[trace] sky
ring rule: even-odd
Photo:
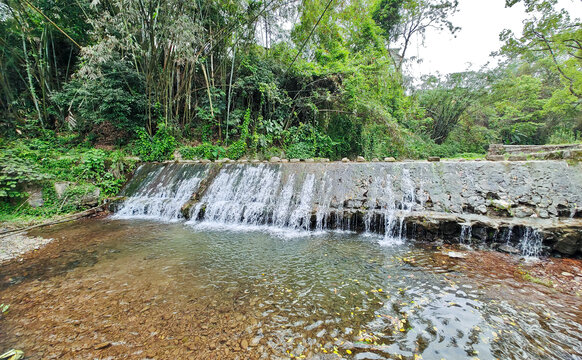
[[[492,66],[497,64],[497,60],[489,56],[491,52],[499,50],[502,44],[499,40],[499,33],[506,29],[510,29],[517,34],[521,34],[522,23],[527,17],[524,6],[519,3],[510,8],[505,8],[505,0],[459,0],[458,12],[451,17],[453,24],[462,28],[452,36],[450,32],[428,31],[423,45],[420,38],[413,42],[408,56],[418,56],[424,60],[419,64],[409,64],[408,73],[417,79],[426,74],[434,74],[438,71],[442,74],[461,72],[467,70],[478,70],[489,62]],[[562,0],[557,4],[561,8],[566,8],[573,18],[582,16],[582,0]]]

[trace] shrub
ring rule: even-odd
[[[195,147],[191,147],[185,146],[179,149],[179,151],[183,158],[188,160],[197,159],[207,159],[214,160],[225,157],[226,151],[222,146],[214,145],[208,142],[204,142],[204,143],[200,145]]]
[[[226,152],[226,156],[231,159],[236,159],[234,160],[241,158],[246,152],[247,146],[245,141],[243,140],[239,140],[230,145]]]
[[[290,158],[305,159],[314,157],[314,150],[312,145],[308,143],[304,142],[300,142],[298,143],[292,144],[288,146],[285,152],[287,157]]]
[[[169,127],[162,123],[158,124],[158,130],[152,138],[143,128],[138,131],[138,139],[135,143],[135,151],[140,158],[145,161],[162,161],[170,159],[173,157],[173,152],[177,144],[176,140],[172,135]]]

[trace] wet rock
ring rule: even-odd
[[[357,162],[366,162],[366,159],[364,157],[360,156],[359,155],[356,159]]]
[[[278,157],[274,156],[270,158],[269,162],[273,163],[277,163],[281,162],[281,159]]]
[[[384,162],[394,162],[397,160],[393,157],[385,157],[384,160]]]
[[[499,252],[500,251],[511,254],[520,254],[520,251],[514,247],[508,244],[504,244],[498,247]]]
[[[344,159],[343,157],[341,161],[345,163],[346,162],[350,162],[350,160],[348,158],[344,157]]]
[[[211,162],[211,160],[207,159],[202,159],[201,162],[202,163],[206,164]]]
[[[553,249],[563,254],[570,255],[574,255],[578,251],[582,252],[582,230],[573,230],[571,231],[566,231],[563,235],[559,237]]]
[[[426,159],[430,162],[440,162],[440,158],[441,157],[431,156]]]
[[[248,163],[248,160],[246,159],[240,159],[236,161],[239,163]]]
[[[491,161],[505,161],[505,157],[502,155],[487,155],[486,158],[486,160]]]
[[[256,159],[252,159],[251,162],[251,163],[256,164],[256,163],[260,163],[260,160]]]

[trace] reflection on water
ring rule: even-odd
[[[14,262],[0,268],[0,302],[12,304],[11,312],[0,321],[0,351],[12,347],[22,348],[33,359],[58,358],[182,358],[282,358],[299,357],[327,359],[347,358],[362,359],[466,359],[575,359],[582,356],[582,311],[579,296],[561,294],[537,285],[515,281],[512,267],[467,268],[463,259],[452,259],[433,249],[416,245],[380,246],[381,238],[342,233],[321,233],[290,239],[259,231],[245,232],[190,228],[181,224],[102,220],[82,222],[54,228],[43,233],[58,240],[22,265]]]

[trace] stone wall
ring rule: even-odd
[[[407,162],[352,162],[236,163],[181,163],[149,164],[137,172],[133,182],[126,186],[123,195],[131,198],[138,182],[149,182],[147,174],[167,174],[158,176],[160,183],[147,183],[151,189],[177,186],[184,176],[172,178],[169,174],[186,174],[183,167],[196,167],[203,178],[189,200],[183,204],[181,213],[187,218],[192,216],[192,209],[199,209],[195,216],[200,220],[205,220],[203,209],[219,200],[232,205],[232,219],[240,219],[245,216],[239,209],[249,207],[264,209],[261,224],[270,224],[277,207],[268,203],[270,198],[290,197],[284,210],[291,214],[302,206],[309,209],[311,216],[293,225],[313,228],[322,227],[321,217],[326,215],[325,227],[385,232],[387,217],[394,217],[411,226],[406,227],[407,237],[434,241],[438,240],[458,242],[464,231],[470,231],[473,242],[504,243],[513,235],[513,241],[528,234],[529,229],[533,229],[544,238],[546,252],[558,252],[572,256],[582,255],[582,164],[559,161],[412,161]],[[217,194],[231,194],[220,199],[205,196],[212,190]],[[248,196],[235,196],[242,183]],[[265,193],[265,187],[269,187],[268,195],[258,200],[253,194]]]

